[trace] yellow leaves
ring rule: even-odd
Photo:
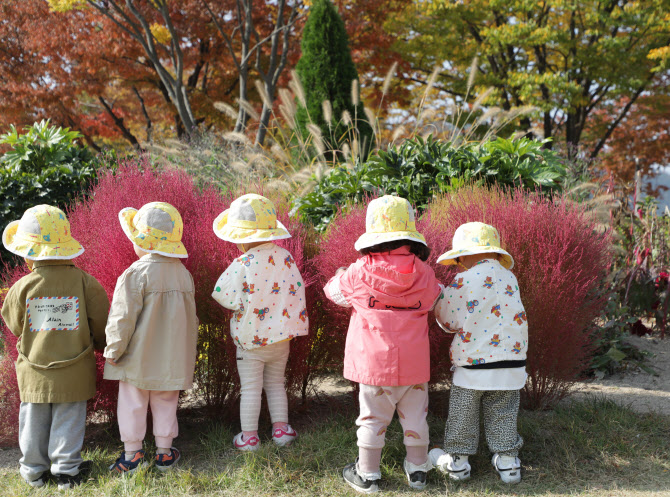
[[[66,12],[72,10],[80,10],[86,8],[88,3],[86,0],[46,0],[51,10],[55,12]]]
[[[667,59],[670,55],[670,46],[660,47],[661,48],[652,49],[647,56],[648,59],[653,60],[662,60]]]
[[[168,28],[163,25],[155,23],[150,26],[150,30],[155,40],[160,43],[165,45],[169,44],[172,38],[171,34]]]

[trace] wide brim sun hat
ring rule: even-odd
[[[283,224],[277,220],[276,210],[272,201],[258,194],[245,194],[232,202],[229,208],[216,217],[213,223],[213,229],[217,237],[223,240],[237,244],[263,242],[291,238],[290,234]]]
[[[424,236],[416,230],[414,210],[407,200],[398,196],[385,195],[370,202],[367,208],[366,219],[366,233],[360,236],[354,245],[357,251],[387,242],[402,240],[414,241],[427,245]]]
[[[511,255],[501,247],[501,242],[499,234],[495,227],[479,222],[471,222],[459,226],[453,236],[452,249],[440,256],[437,260],[438,263],[444,265],[457,265],[456,258],[471,255],[475,255],[491,253],[500,254],[500,263],[506,268],[511,270],[514,266],[514,261]]]
[[[71,260],[84,253],[84,249],[80,243],[71,236],[70,224],[62,210],[56,207],[44,204],[35,206],[26,210],[21,219],[10,223],[4,230],[2,236],[2,242],[5,248],[12,253],[27,259],[35,261],[48,260]]]
[[[183,232],[183,223],[180,213],[171,205],[164,202],[151,202],[143,206],[138,210],[134,208],[124,208],[119,213],[119,221],[124,232],[133,244],[145,252],[175,258],[184,258],[188,257],[187,251],[181,240]]]

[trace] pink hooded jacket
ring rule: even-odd
[[[409,252],[408,247],[402,247],[389,253],[368,255],[360,258],[345,271],[333,277],[324,288],[325,295],[336,304],[353,308],[345,346],[344,377],[352,381],[375,386],[396,386],[420,384],[430,380],[430,363],[427,315],[442,292],[440,286],[431,267]]]

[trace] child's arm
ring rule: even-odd
[[[5,297],[2,308],[0,312],[4,320],[7,327],[15,336],[20,337],[22,333],[25,316],[25,305],[20,305],[13,291],[14,287],[11,287]]]
[[[445,287],[434,309],[436,321],[441,328],[446,332],[451,333],[455,333],[462,330],[464,323],[465,314],[467,311],[466,305],[467,285],[462,284],[463,278],[457,275],[449,286]]]
[[[215,301],[225,308],[235,311],[239,310],[243,288],[244,278],[245,274],[243,266],[235,260],[221,275],[217,281],[212,296]]]
[[[85,284],[85,289],[86,309],[88,320],[89,329],[93,338],[94,348],[97,350],[104,350],[106,343],[106,339],[105,330],[107,322],[109,310],[109,300],[104,289],[96,279],[90,275],[86,275]]]
[[[123,355],[134,333],[137,320],[143,308],[143,293],[135,272],[126,270],[118,279],[114,294],[105,332],[107,345],[103,354],[112,364],[116,363]]]
[[[345,268],[338,268],[335,275],[328,282],[324,287],[324,292],[327,298],[336,304],[343,307],[353,307],[347,297],[350,293],[350,265],[349,269]]]

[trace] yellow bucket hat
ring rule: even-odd
[[[26,259],[37,261],[44,260],[66,260],[73,259],[82,254],[84,250],[80,243],[71,237],[70,225],[63,211],[56,207],[48,205],[37,205],[25,211],[20,221],[12,221],[4,230],[2,236],[2,243],[7,250]]]
[[[273,202],[258,194],[245,194],[232,202],[229,208],[215,218],[213,225],[213,229],[216,235],[223,240],[238,244],[285,239],[292,237],[283,224],[277,220],[276,211]]]
[[[408,201],[404,198],[388,195],[370,201],[367,208],[366,221],[366,233],[360,236],[354,245],[357,251],[383,243],[398,240],[409,240],[419,242],[426,245],[425,237],[416,231],[414,210]]]
[[[479,222],[470,222],[459,226],[453,236],[452,249],[439,257],[436,262],[445,265],[452,265],[456,264],[455,259],[462,256],[489,253],[496,253],[502,256],[500,260],[501,264],[508,269],[512,269],[514,265],[514,261],[511,255],[501,248],[501,242],[499,234],[495,227]]]
[[[142,206],[139,210],[132,208],[125,208],[119,212],[119,220],[124,232],[131,242],[145,252],[176,258],[184,258],[188,257],[187,251],[181,240],[183,232],[183,223],[180,213],[171,205],[164,202],[152,202]]]

